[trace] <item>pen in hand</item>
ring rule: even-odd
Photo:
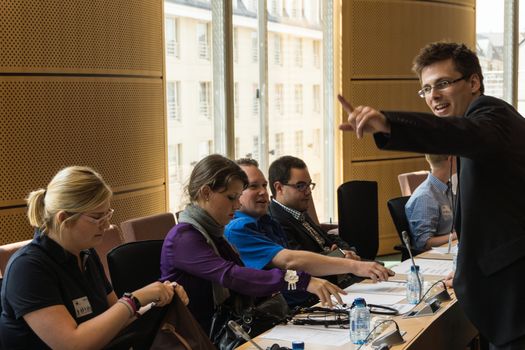
[[[451,251],[452,236],[452,232],[449,233],[448,242],[448,246],[447,253],[448,255]]]

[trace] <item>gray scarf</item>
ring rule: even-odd
[[[203,235],[207,242],[212,248],[216,254],[220,256],[216,246],[210,236],[218,237],[222,237],[224,233],[224,227],[219,225],[207,212],[198,206],[193,204],[188,204],[185,209],[185,210],[180,213],[178,221],[180,223],[186,223],[190,224]],[[221,305],[230,295],[229,290],[218,283],[212,281],[212,287],[215,306]]]

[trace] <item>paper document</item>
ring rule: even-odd
[[[362,283],[354,284],[350,286],[345,289],[346,292],[357,293],[375,294],[379,294],[398,295],[405,296],[406,292],[406,283],[402,282],[396,282],[384,281],[386,282],[370,283]]]
[[[424,275],[431,275],[435,276],[446,277],[449,273],[453,271],[453,262],[449,260],[427,259],[420,259],[416,258],[414,263],[420,267],[420,272]],[[412,265],[410,258],[397,265],[391,269],[397,274],[402,274],[406,275],[410,272],[410,268]]]
[[[348,307],[352,305],[354,299],[359,298],[364,298],[367,304],[386,305],[390,305],[398,303],[405,298],[405,295],[385,294],[363,293],[358,293],[350,292],[346,295],[340,295],[344,303],[346,303]],[[333,301],[335,299],[332,297]]]
[[[305,344],[319,344],[329,346],[341,346],[350,342],[348,329],[330,328],[326,328],[323,326],[316,326],[278,325],[262,336],[261,337],[268,339],[275,339],[287,341],[304,341]]]
[[[450,250],[450,253],[448,251],[448,246],[442,247],[444,246],[438,247],[432,247],[431,252],[433,253],[442,254],[457,254],[458,250],[458,246],[456,245],[454,246],[452,246]]]

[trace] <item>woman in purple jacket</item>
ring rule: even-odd
[[[238,255],[224,238],[223,233],[224,227],[233,217],[235,211],[240,207],[239,198],[248,181],[246,175],[236,163],[220,155],[210,155],[198,162],[193,170],[187,187],[190,203],[179,216],[179,222],[168,234],[163,245],[161,259],[161,279],[175,281],[183,285],[190,299],[189,308],[206,332],[210,329],[212,316],[217,306],[223,304],[231,294],[229,290],[245,295],[258,297],[271,295],[282,290],[306,290],[317,295],[323,304],[332,305],[331,299],[332,295],[342,304],[339,293],[345,293],[341,289],[325,280],[319,279],[298,271],[274,269],[268,270],[258,270],[244,267]]]

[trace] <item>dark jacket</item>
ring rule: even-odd
[[[457,226],[460,239],[457,270],[454,281],[454,288],[460,304],[471,321],[492,344],[501,345],[525,335],[525,301],[523,288],[525,268],[525,119],[510,105],[494,97],[482,96],[473,101],[463,117],[451,117],[441,118],[422,113],[384,112],[391,125],[391,135],[378,133],[374,135],[377,146],[383,149],[459,155],[459,206]]]
[[[272,200],[269,207],[269,214],[272,218],[280,223],[288,239],[288,245],[290,249],[299,250],[305,250],[318,253],[325,253],[319,245],[307,232],[303,225],[288,212],[282,208],[279,204]],[[306,212],[305,215],[305,219],[325,241],[325,247],[329,248],[335,243],[340,249],[350,249],[349,245],[338,236],[329,235],[313,222]]]

